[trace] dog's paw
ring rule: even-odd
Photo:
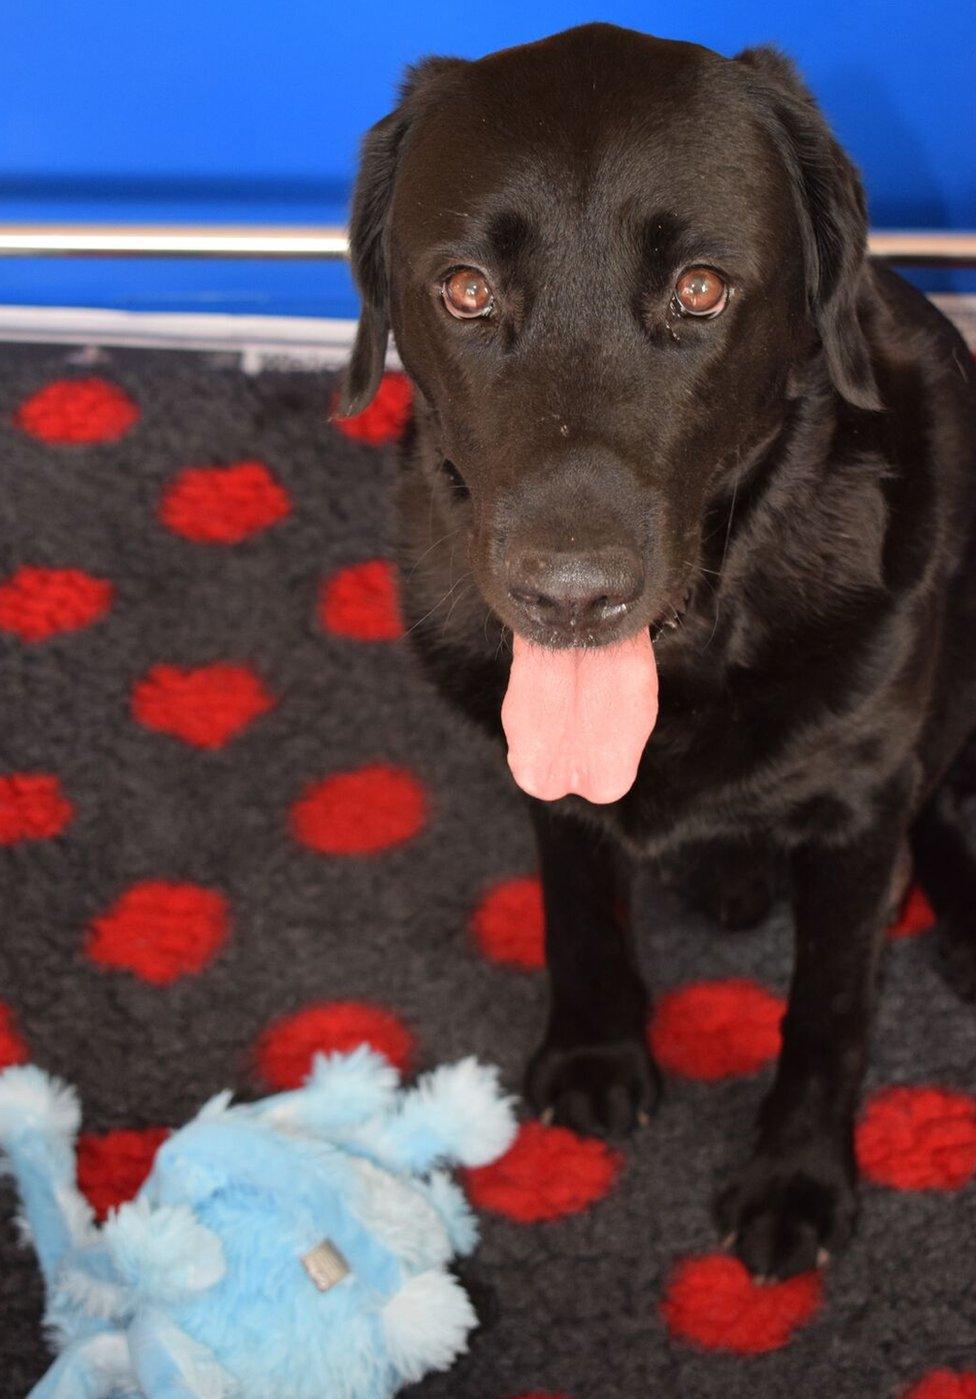
[[[544,1119],[586,1134],[601,1136],[625,1134],[646,1123],[660,1096],[660,1077],[643,1041],[635,1038],[603,1044],[561,1047],[546,1041],[531,1059],[526,1075],[526,1096],[531,1106]]]
[[[856,1224],[857,1200],[853,1183],[841,1163],[825,1168],[821,1156],[816,1166],[760,1155],[748,1163],[729,1186],[716,1199],[716,1213],[721,1232],[730,1239],[734,1252],[756,1277],[784,1279],[822,1265],[849,1242]]]

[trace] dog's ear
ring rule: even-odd
[[[374,397],[383,373],[389,331],[387,275],[385,240],[387,216],[394,183],[400,146],[407,127],[407,117],[398,109],[372,127],[363,140],[358,173],[353,196],[349,233],[351,269],[360,294],[360,314],[352,353],[340,394],[339,411],[342,416],[352,416],[362,411]]]
[[[815,101],[788,58],[769,46],[743,50],[736,59],[761,76],[763,104],[771,117],[770,130],[785,161],[793,186],[803,241],[808,304],[821,339],[831,380],[846,400],[861,409],[881,408],[867,344],[858,319],[858,301],[865,269],[867,242],[867,218],[864,191],[857,171],[832,134]]]
[[[360,315],[353,350],[340,396],[340,414],[350,417],[363,410],[373,398],[382,377],[389,332],[389,306],[387,250],[388,218],[402,146],[412,123],[424,103],[430,101],[441,78],[465,66],[463,59],[429,58],[407,70],[397,108],[368,131],[362,143],[359,168],[352,200],[349,236],[351,266],[361,299]]]

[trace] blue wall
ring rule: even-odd
[[[795,57],[866,177],[875,226],[976,227],[976,3],[972,0],[825,0],[817,5],[797,0],[702,0],[684,7],[659,0],[606,0],[601,10],[567,0],[523,0],[473,6],[430,0],[409,4],[369,0],[51,0],[5,0],[0,58],[0,218],[51,218],[289,221],[342,221],[360,132],[387,110],[403,64],[430,51],[472,56],[596,17],[670,36],[693,39],[727,53],[754,42],[775,41]],[[0,260],[0,301],[352,315],[356,304],[345,269],[317,264]]]

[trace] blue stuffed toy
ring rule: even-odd
[[[139,1395],[157,1399],[383,1399],[430,1371],[446,1369],[464,1349],[476,1318],[467,1295],[447,1266],[454,1255],[469,1254],[478,1239],[475,1220],[459,1187],[438,1165],[485,1165],[507,1150],[516,1131],[511,1102],[499,1090],[497,1072],[470,1059],[432,1071],[406,1092],[386,1060],[364,1046],[349,1055],[318,1056],[303,1088],[250,1104],[232,1104],[229,1092],[219,1095],[162,1145],[142,1190],[98,1228],[75,1182],[74,1144],[81,1116],[75,1090],[30,1065],[0,1073],[0,1141],[23,1202],[23,1224],[35,1244],[47,1287],[45,1325],[58,1357],[32,1392],[32,1399],[78,1399]]]

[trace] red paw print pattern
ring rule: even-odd
[[[795,1331],[809,1321],[819,1309],[822,1299],[822,1280],[819,1272],[809,1272],[779,1283],[756,1283],[740,1260],[722,1253],[682,1259],[673,1270],[661,1303],[661,1311],[670,1334],[706,1350],[727,1351],[742,1355],[754,1355],[780,1348],[788,1342]]]
[[[165,986],[185,975],[198,973],[208,964],[226,940],[231,927],[228,900],[218,891],[191,884],[153,880],[135,884],[122,894],[110,908],[91,922],[85,945],[86,954],[101,967],[127,970],[155,985]]]
[[[876,1184],[906,1190],[957,1189],[968,1183],[976,1170],[976,1099],[965,1093],[934,1087],[895,1086],[875,1093],[868,1101],[855,1133],[856,1154],[863,1176]]]
[[[320,585],[317,613],[319,624],[323,630],[334,635],[364,641],[387,641],[399,639],[403,631],[397,592],[396,573],[391,561],[375,559],[340,569]]]
[[[0,1002],[0,1070],[13,1065],[26,1062],[29,1056],[27,1045],[18,1031],[13,1012],[8,1006]]]
[[[291,498],[266,465],[259,461],[243,461],[227,466],[186,468],[169,483],[160,499],[159,518],[164,525],[178,535],[197,543],[227,545],[236,544],[287,518],[292,510]]]
[[[400,1019],[386,1008],[368,1003],[348,1001],[315,1004],[273,1022],[260,1036],[254,1051],[255,1067],[261,1080],[278,1091],[300,1087],[309,1071],[315,1054],[346,1053],[365,1043],[382,1055],[401,1073],[406,1072],[414,1053],[413,1036]]]
[[[599,1139],[581,1137],[567,1129],[531,1121],[522,1125],[510,1150],[491,1165],[465,1170],[462,1175],[470,1199],[477,1208],[498,1213],[523,1224],[556,1219],[579,1212],[608,1195],[622,1170],[623,1158]]]
[[[79,570],[28,566],[21,567],[0,585],[0,630],[15,635],[25,642],[40,642],[58,634],[82,629],[103,617],[111,607],[114,591],[112,583]]]
[[[139,418],[139,408],[121,388],[99,377],[54,380],[21,403],[14,416],[14,424],[26,433],[52,445],[90,444],[116,441],[125,435]]]
[[[378,762],[350,772],[339,773],[309,784],[290,809],[290,829],[296,841],[319,853],[333,855],[362,855],[375,853],[404,842],[417,834],[427,819],[428,802],[424,787],[414,775],[405,769]]]
[[[935,925],[935,915],[923,890],[916,884],[909,889],[897,919],[888,929],[888,937],[894,940],[915,936],[930,930]]]
[[[132,1199],[144,1182],[150,1171],[157,1151],[170,1134],[170,1128],[156,1126],[140,1129],[116,1129],[103,1134],[83,1133],[79,1136],[77,1152],[77,1181],[79,1188],[92,1206],[99,1221],[103,1220],[109,1211]]]
[[[487,892],[472,915],[472,931],[476,944],[483,955],[491,961],[515,966],[528,970],[541,968],[544,964],[544,912],[541,884],[536,876],[522,876],[501,881]]]
[[[785,1009],[784,1000],[747,978],[697,982],[663,995],[653,1015],[649,1035],[651,1049],[659,1065],[668,1071],[708,1081],[757,1071],[777,1056],[781,1040],[780,1025]]]
[[[976,1399],[976,1371],[960,1372],[947,1369],[937,1369],[924,1376],[904,1393],[904,1399]]]
[[[338,409],[338,395],[334,396],[332,406],[332,422],[335,428],[347,437],[378,445],[398,439],[410,416],[412,393],[408,379],[401,373],[392,372],[384,375],[373,402],[360,414],[347,418],[336,416]]]
[[[74,811],[72,804],[65,795],[56,775],[42,773],[14,773],[0,776],[0,845],[15,844],[24,841],[52,838],[64,830],[73,817]]]
[[[195,747],[212,750],[221,748],[241,733],[255,720],[272,708],[274,699],[259,676],[249,666],[219,662],[193,669],[166,664],[154,665],[133,687],[132,708],[134,717],[146,727],[182,740]]]

